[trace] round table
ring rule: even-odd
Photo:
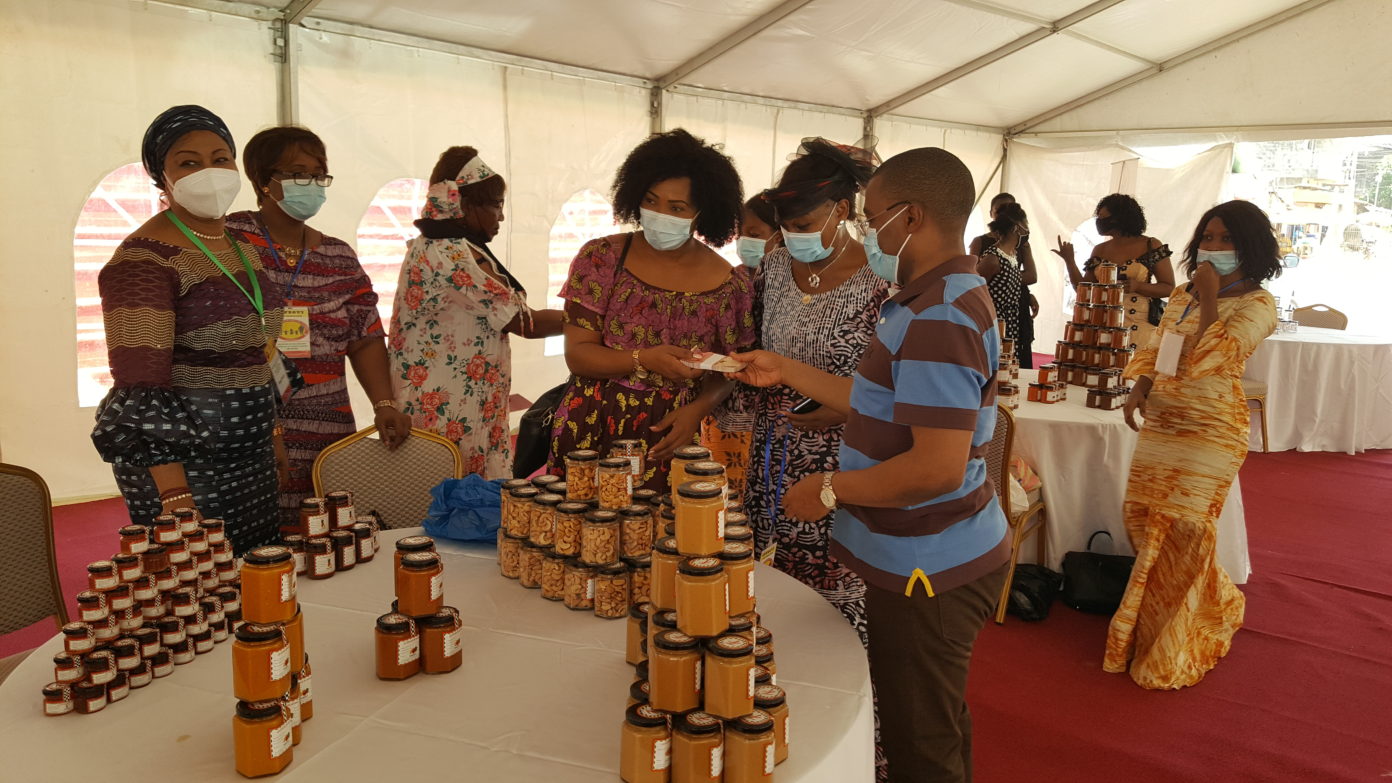
[[[1109,411],[1086,407],[1086,389],[1072,386],[1066,401],[1052,404],[1024,401],[1015,413],[1016,429],[1014,452],[1032,466],[1043,482],[1049,567],[1058,570],[1065,552],[1085,549],[1090,536],[1099,529],[1110,532],[1115,553],[1132,554],[1122,515],[1127,478],[1138,434],[1126,425],[1121,409]],[[1218,524],[1217,559],[1237,584],[1245,583],[1250,575],[1244,513],[1239,482],[1235,477]],[[1023,390],[1037,379],[1037,370],[1022,370],[1018,384]],[[1022,549],[1021,558],[1032,557],[1034,548],[1027,544]]]
[[[1392,449],[1392,337],[1352,334],[1338,330],[1302,326],[1294,333],[1273,334],[1259,345],[1247,362],[1244,377],[1267,384],[1268,449],[1273,452],[1291,450],[1340,452],[1353,454],[1372,449]],[[1261,449],[1260,430],[1254,423],[1250,445],[1253,450]]]
[[[567,609],[498,574],[493,547],[439,540],[446,568],[445,601],[459,609],[465,624],[463,666],[452,673],[387,683],[374,678],[373,640],[374,617],[388,611],[393,595],[390,553],[394,540],[421,530],[384,531],[379,558],[323,581],[299,580],[307,649],[313,668],[314,717],[305,726],[293,763],[275,779],[295,781],[396,781],[406,779],[573,782],[618,780],[620,726],[633,670],[623,659],[627,620],[604,620]],[[101,712],[90,715],[43,716],[40,688],[52,679],[52,655],[63,648],[56,636],[29,656],[0,687],[0,734],[7,749],[3,779],[19,781],[144,781],[151,776],[199,781],[243,780],[233,768],[230,641]],[[837,611],[806,586],[774,569],[759,565],[756,579],[761,617],[775,637],[780,686],[786,689],[791,710],[791,757],[777,768],[778,781],[871,781],[873,777],[873,717],[867,659],[856,634]]]

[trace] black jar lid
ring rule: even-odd
[[[546,488],[548,492],[562,495],[563,496],[567,494],[568,489],[568,485],[566,481],[557,481],[547,486]]]
[[[735,615],[729,617],[727,633],[748,633],[753,629],[754,625],[753,620],[749,617],[745,615]]]
[[[99,604],[103,603],[103,594],[99,592],[90,590],[85,590],[77,594],[76,599],[79,604],[83,604],[94,603]]]
[[[106,684],[94,684],[88,680],[85,680],[72,686],[72,692],[74,697],[82,699],[90,699],[105,695],[106,691]]]
[[[724,569],[720,559],[715,557],[695,557],[683,561],[679,566],[679,573],[695,576],[709,576],[721,573]]]
[[[651,506],[640,504],[635,504],[626,506],[619,510],[619,514],[624,517],[630,517],[634,518],[641,517],[651,517]]]
[[[757,686],[755,692],[755,704],[757,708],[766,710],[772,708],[780,706],[786,702],[786,693],[781,687],[770,684]]]
[[[631,699],[638,703],[648,703],[650,696],[650,683],[646,680],[640,679],[635,681],[630,685],[629,695]]]
[[[505,481],[502,485],[502,490],[510,492],[512,490],[519,488],[533,485],[533,483],[523,478],[515,478]]]
[[[418,535],[405,537],[398,540],[395,545],[396,550],[400,552],[419,552],[428,550],[434,547],[435,543],[433,539],[428,536]]]
[[[720,497],[722,489],[721,484],[711,481],[689,481],[681,484],[678,488],[678,495],[683,498],[700,499],[706,499]]]
[[[618,514],[610,510],[599,509],[587,512],[585,516],[585,521],[596,523],[609,523],[616,522],[618,518]]]
[[[269,624],[243,623],[236,631],[236,640],[251,643],[257,643],[275,640],[283,637],[283,630],[279,625]]]
[[[43,696],[47,699],[65,699],[70,698],[72,691],[71,686],[61,683],[53,682],[44,686],[42,690]]]
[[[380,630],[391,633],[401,632],[409,630],[412,619],[398,612],[392,612],[378,617],[376,621],[376,625]]]
[[[632,467],[631,461],[626,457],[610,457],[599,460],[599,467],[604,469],[613,470],[631,471]]]
[[[730,721],[727,726],[742,733],[753,734],[760,734],[772,730],[774,726],[774,721],[768,713],[759,709],[749,714]]]
[[[670,507],[664,507],[659,510],[659,517],[665,521],[675,522],[676,517],[674,508],[669,506]]]
[[[626,712],[626,721],[632,725],[642,727],[665,727],[667,723],[667,717],[666,713],[656,710],[646,703],[639,703],[629,707]]]
[[[175,631],[185,626],[184,618],[172,616],[166,616],[158,619],[158,625],[161,631]]]
[[[544,489],[548,488],[558,482],[563,480],[561,476],[552,474],[543,474],[531,479],[530,483],[534,486]]]
[[[452,626],[459,619],[458,610],[453,607],[444,606],[436,613],[415,618],[418,625],[422,627],[439,628]]]
[[[655,613],[650,617],[650,621],[659,628],[670,629],[675,629],[677,626],[677,614],[675,610],[664,610]]]
[[[616,561],[611,563],[597,566],[599,574],[605,576],[615,576],[628,573],[628,569],[626,565],[620,561]]]
[[[542,550],[541,555],[545,558],[562,561],[562,563],[570,557],[569,555],[556,551],[554,545],[549,545],[541,548]]]
[[[677,449],[674,453],[673,459],[677,459],[694,462],[696,461],[709,460],[711,456],[710,450],[702,446],[696,445],[689,445]]]
[[[510,496],[515,499],[532,499],[543,493],[541,490],[533,486],[527,485],[509,491]]]
[[[645,554],[640,556],[622,558],[623,562],[627,564],[630,570],[638,570],[651,568],[652,562],[651,554]]]
[[[565,456],[565,460],[569,461],[584,462],[595,461],[599,460],[600,456],[598,452],[593,450],[584,449],[580,450],[575,450],[568,452]]]
[[[721,657],[741,657],[750,655],[754,648],[749,639],[733,635],[725,635],[709,640],[706,644],[706,650],[712,654]]]
[[[134,536],[144,537],[148,535],[148,528],[142,525],[128,525],[120,528],[118,534],[124,537],[136,537]]]
[[[691,710],[681,715],[677,724],[677,728],[684,733],[692,735],[706,735],[720,732],[724,724],[719,718],[700,710]]]
[[[535,497],[534,501],[537,505],[553,507],[557,507],[566,500],[562,495],[554,493],[548,491]]]
[[[660,632],[654,636],[654,643],[656,647],[666,650],[695,650],[701,644],[699,640],[678,630],[669,630]]]
[[[583,514],[588,511],[588,507],[585,503],[576,501],[566,501],[557,505],[556,509],[558,513],[569,515]]]
[[[200,528],[206,531],[210,531],[224,528],[225,524],[224,520],[220,518],[207,518],[200,521],[199,524]]]
[[[756,662],[762,666],[773,661],[774,655],[772,650],[766,644],[756,644],[753,649]]]
[[[739,542],[727,541],[718,555],[722,561],[731,562],[736,562],[752,559],[753,551],[752,546]]]
[[[367,523],[363,522],[358,522],[349,528],[357,539],[361,539],[370,538],[372,534],[371,526]]]
[[[629,616],[634,619],[647,620],[648,610],[651,605],[650,602],[642,602],[629,605]]]
[[[291,551],[283,546],[266,546],[251,550],[244,555],[244,563],[255,565],[270,565],[285,562],[291,559],[292,555]]]
[[[90,563],[87,567],[87,571],[92,574],[108,573],[115,570],[116,567],[114,562],[110,560],[103,560]]]
[[[356,536],[351,530],[345,529],[340,529],[329,532],[329,537],[333,540],[336,545],[344,545],[345,540],[350,543],[356,541]]]
[[[757,665],[754,667],[755,673],[756,691],[758,685],[767,684],[771,684],[771,675],[765,667]]]
[[[326,493],[325,500],[337,503],[350,502],[352,498],[351,492],[344,490],[336,490]]]
[[[649,666],[648,661],[644,660],[635,666],[635,675],[638,679],[645,680],[649,680]]]
[[[404,569],[411,570],[426,570],[434,567],[440,562],[440,558],[436,553],[428,552],[414,552],[403,555],[401,559],[401,564]]]
[[[678,555],[679,553],[676,544],[675,536],[665,536],[656,541],[654,547],[657,552],[667,555]]]
[[[112,556],[111,560],[119,565],[129,565],[140,561],[140,555],[136,554],[130,554],[121,553]]]
[[[706,477],[723,476],[725,473],[725,467],[719,463],[711,460],[703,460],[689,464],[685,467],[685,471],[688,476],[697,477]]]
[[[178,524],[178,519],[172,514],[162,514],[157,516],[152,520],[155,527],[161,527]]]
[[[280,700],[267,700],[255,702],[238,701],[235,708],[237,716],[247,720],[263,720],[279,716],[282,709]]]
[[[645,503],[649,505],[654,505],[658,503],[660,495],[656,490],[648,489],[637,489],[631,494],[635,503]]]

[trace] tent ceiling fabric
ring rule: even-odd
[[[308,8],[308,17],[655,81],[675,72],[682,75],[674,84],[867,111],[890,102],[893,115],[1008,129],[1088,94],[1301,4],[1301,0],[1013,0],[857,0],[593,0],[563,4],[553,0],[513,0],[507,4],[469,0],[248,0],[251,5],[294,11]],[[1024,43],[999,59],[959,75],[954,71],[986,54]],[[956,77],[899,107],[892,102],[946,74]],[[1058,23],[1082,12],[1087,16],[1056,31]],[[706,63],[701,56],[714,48],[720,53]]]

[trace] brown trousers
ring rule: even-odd
[[[971,719],[965,696],[970,660],[975,639],[994,609],[1009,565],[1004,565],[978,579],[929,599],[921,587],[910,597],[868,584],[866,596],[870,671],[877,695],[882,747],[887,758],[889,779],[893,783],[969,783],[972,779],[971,746]]]

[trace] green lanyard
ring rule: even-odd
[[[232,273],[175,214],[171,209],[165,213],[173,223],[183,234],[237,286],[252,305],[260,318],[264,329],[265,319],[263,297],[257,276],[248,259],[230,233],[224,230],[225,236],[236,252],[252,284],[252,292],[248,292],[246,288],[236,279]]]

